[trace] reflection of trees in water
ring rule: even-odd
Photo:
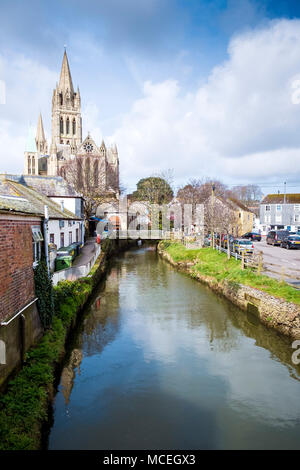
[[[62,372],[61,379],[62,394],[64,395],[66,405],[68,405],[71,392],[73,388],[75,376],[75,368],[78,367],[78,373],[80,376],[80,366],[83,356],[81,349],[73,349],[70,356],[68,363],[64,368]]]

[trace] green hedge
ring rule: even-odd
[[[0,399],[0,450],[22,450],[39,449],[41,441],[41,426],[48,416],[48,394],[53,384],[55,377],[55,368],[64,352],[64,347],[68,331],[79,310],[82,308],[92,291],[93,285],[93,278],[84,278],[74,282],[65,281],[58,284],[54,289],[54,297],[55,313],[51,327],[47,330],[39,344],[27,353],[24,366],[15,378],[9,382],[7,392]]]

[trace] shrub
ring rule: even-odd
[[[37,266],[34,270],[35,293],[38,298],[37,303],[39,314],[42,324],[44,328],[49,328],[51,325],[54,313],[54,301],[52,279],[48,275],[47,265],[45,260],[46,259],[42,258]]]

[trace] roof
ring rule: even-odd
[[[291,204],[300,203],[300,194],[298,193],[294,193],[290,194],[286,194],[284,197],[284,194],[270,194],[266,196],[265,197],[261,202],[261,204],[267,204],[265,203],[272,204],[284,204],[282,203]]]
[[[43,212],[42,212],[33,204],[25,198],[17,195],[14,189],[10,184],[6,182],[3,176],[0,180],[0,212],[4,212],[17,213],[27,215],[43,216]]]
[[[29,175],[5,175],[7,180],[11,180],[31,187],[37,191],[40,192],[49,197],[75,197],[79,198],[82,196],[76,192],[74,188],[69,184],[61,177],[57,176],[51,176]]]
[[[239,207],[241,209],[244,211],[249,212],[255,213],[252,209],[248,207],[238,200],[239,199],[234,198],[230,197],[232,198],[229,198],[229,200]]]
[[[0,180],[0,210],[19,212],[44,216],[44,205],[48,206],[49,219],[61,219],[82,220],[68,210],[62,211],[58,204],[43,194],[34,190],[34,189],[17,182],[6,179],[2,177]]]

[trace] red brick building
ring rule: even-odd
[[[43,241],[41,225],[43,217],[30,202],[20,196],[12,195],[7,185],[0,179],[0,344],[0,387],[9,375],[22,361],[25,351],[41,336],[42,328],[37,309],[34,282],[34,274],[33,267],[40,256]]]

